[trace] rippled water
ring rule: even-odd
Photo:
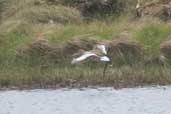
[[[81,90],[76,89],[68,90],[70,89],[50,90],[42,90],[20,91],[0,91],[0,114],[171,114],[171,87],[152,87],[148,88],[144,88],[128,89],[117,90],[110,88],[89,89],[85,89]]]

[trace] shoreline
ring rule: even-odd
[[[171,75],[170,77],[171,72],[169,67],[167,68],[160,67],[160,68],[156,67],[152,67],[146,68],[145,67],[139,68],[130,67],[126,66],[127,67],[115,68],[111,68],[106,72],[106,76],[104,78],[102,72],[102,68],[96,68],[96,69],[81,67],[72,68],[68,67],[62,68],[53,68],[45,69],[41,70],[38,68],[33,67],[33,68],[22,69],[21,67],[16,69],[8,69],[1,73],[0,71],[0,90],[11,89],[17,89],[21,90],[26,89],[48,89],[48,88],[52,89],[65,88],[65,87],[70,88],[74,88],[95,87],[113,87],[117,89],[131,87],[145,86],[158,85],[171,85]]]
[[[146,88],[150,88],[163,87],[163,88],[167,87],[171,87],[171,84],[166,85],[164,84],[159,85],[155,84],[157,85],[147,85],[131,86],[116,87],[114,86],[102,86],[98,85],[94,86],[86,86],[78,87],[74,86],[76,87],[67,86],[63,87],[57,86],[51,86],[43,88],[39,87],[33,87],[35,86],[29,87],[22,87],[24,88],[18,87],[6,87],[0,88],[0,92],[3,91],[23,91],[27,90],[25,91],[40,90],[58,90],[65,89],[63,90],[67,89],[65,90],[71,90],[75,89],[79,90],[83,91],[81,90],[92,89],[96,89],[98,90],[100,88],[104,89],[106,88],[110,88],[115,90],[130,89]]]

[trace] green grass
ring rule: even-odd
[[[16,53],[18,48],[23,47],[30,43],[32,41],[33,33],[29,27],[29,25],[25,23],[16,22],[12,23],[14,22],[10,23],[7,23],[9,24],[3,23],[5,24],[0,27],[2,31],[0,32],[2,33],[0,33],[2,37],[0,37],[1,41],[2,39],[2,44],[0,48],[0,62],[3,63],[8,63],[8,64],[14,61],[16,57]]]
[[[149,55],[154,56],[158,56],[160,53],[160,47],[161,43],[165,41],[166,40],[170,39],[171,32],[170,29],[171,31],[171,26],[167,24],[148,24],[144,25],[140,30],[138,30],[135,36],[138,41],[144,46],[145,52]]]
[[[26,21],[30,23],[60,23],[64,24],[69,23],[79,23],[82,21],[82,17],[79,11],[76,9],[72,7],[68,7],[60,5],[53,5],[41,4],[37,5],[35,4],[35,0],[7,0],[6,3],[7,5],[4,7],[6,8],[2,13],[2,21],[11,20],[16,21],[20,20],[21,21]]]
[[[108,68],[108,69],[104,78],[102,74],[103,69],[102,67],[96,68],[91,68],[83,66],[71,67],[57,67],[59,66],[48,67],[42,68],[44,67],[22,67],[14,66],[16,67],[3,68],[1,65],[0,78],[0,87],[12,87],[12,86],[20,88],[38,88],[59,87],[77,87],[98,86],[112,86],[118,88],[127,87],[131,87],[149,85],[162,85],[169,84],[171,83],[171,79],[170,72],[169,68],[157,67],[152,67],[146,68],[142,67],[136,68],[132,68],[127,66],[123,66],[119,68],[113,68],[115,67]]]
[[[162,85],[171,83],[170,71],[170,67],[156,66],[155,65],[149,66],[144,66],[132,67],[125,65],[118,67],[113,67],[109,68],[105,77],[102,76],[103,66],[96,67],[88,65],[75,66],[65,65],[57,65],[51,64],[47,61],[37,56],[35,56],[23,59],[19,58],[20,59],[16,58],[16,49],[24,47],[34,40],[35,36],[42,30],[48,33],[44,35],[50,42],[50,44],[57,45],[61,43],[65,43],[70,40],[74,37],[87,34],[89,37],[93,37],[100,41],[101,40],[110,40],[114,38],[126,29],[130,28],[129,30],[133,33],[133,37],[142,44],[145,50],[146,56],[157,55],[159,54],[160,43],[165,40],[170,33],[169,29],[171,26],[167,24],[146,24],[141,25],[138,29],[134,28],[138,22],[130,24],[130,23],[125,26],[125,22],[116,23],[114,22],[109,25],[104,22],[97,22],[97,21],[90,23],[83,23],[79,25],[71,25],[47,27],[47,25],[39,25],[34,27],[29,30],[23,30],[26,26],[18,26],[18,28],[4,34],[4,40],[6,45],[0,48],[0,59],[1,63],[0,68],[0,87],[10,87],[15,86],[19,88],[36,88],[59,87],[75,87],[100,86],[131,87],[147,85]]]
[[[70,40],[75,37],[80,37],[80,38],[85,36],[89,37],[93,37],[97,39],[98,40],[109,40],[111,39],[119,33],[115,30],[115,27],[111,25],[107,25],[106,23],[100,22],[95,22],[91,23],[84,23],[77,25],[68,25],[63,27],[63,26],[60,28],[56,28],[56,31],[54,30],[52,30],[56,32],[52,32],[53,33],[47,35],[48,38],[50,42],[55,43],[61,42],[65,42]]]
[[[68,86],[71,87],[102,86],[124,87],[133,86],[167,84],[171,84],[171,75],[170,66],[153,65],[149,66],[139,65],[138,63],[131,66],[125,64],[119,65],[115,65],[107,70],[106,77],[102,76],[103,69],[103,65],[95,64],[95,66],[91,64],[85,64],[77,66],[73,66],[69,64],[56,64],[52,63],[46,58],[36,55],[21,57],[17,56],[17,50],[25,48],[34,41],[37,40],[37,35],[42,34],[48,40],[50,45],[56,46],[64,44],[68,41],[70,41],[74,38],[93,38],[99,41],[110,41],[117,38],[123,32],[128,32],[132,34],[132,39],[138,41],[142,46],[144,50],[144,56],[149,57],[158,57],[160,53],[160,44],[167,39],[171,34],[171,24],[162,22],[159,20],[153,19],[132,19],[130,15],[122,15],[119,17],[114,16],[103,20],[97,20],[93,19],[90,21],[84,21],[78,11],[74,8],[63,6],[50,6],[43,4],[39,6],[34,6],[33,0],[12,0],[8,0],[6,5],[7,9],[3,12],[2,22],[0,26],[0,88],[15,86],[19,88],[30,88],[34,87],[43,88],[59,86],[64,87]],[[55,20],[55,24],[48,24],[49,19]],[[37,22],[42,18],[47,22]]]

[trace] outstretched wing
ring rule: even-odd
[[[81,57],[75,58],[73,59],[71,63],[74,64],[78,63],[85,60],[90,57],[95,56],[97,57],[97,55],[91,52],[84,52],[86,53],[82,53],[84,54],[80,56]]]

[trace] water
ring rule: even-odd
[[[85,89],[81,90],[76,89],[68,90],[70,89],[48,90],[42,90],[20,91],[0,91],[0,114],[171,114],[171,87],[152,87],[148,88],[144,88],[128,89],[117,90],[110,88],[89,89]]]

